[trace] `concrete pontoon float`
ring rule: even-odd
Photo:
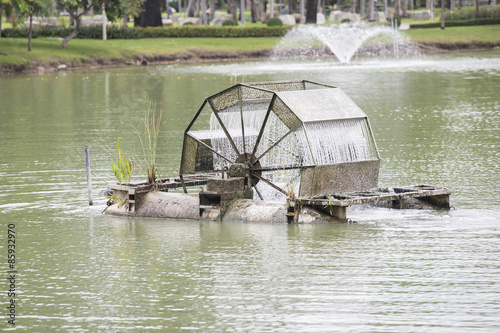
[[[128,200],[120,209],[116,202],[106,210],[112,214],[172,218],[301,223],[347,221],[347,207],[362,204],[371,204],[392,208],[450,208],[449,196],[454,192],[450,189],[427,185],[378,188],[380,157],[367,115],[339,88],[307,80],[238,84],[206,99],[185,131],[179,177],[159,180],[156,184],[137,183],[125,185],[112,184],[108,186],[118,198]],[[184,193],[172,193],[173,189],[182,189]]]

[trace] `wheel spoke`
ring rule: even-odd
[[[258,178],[260,180],[264,182],[278,191],[286,195],[288,195],[288,193],[284,190],[271,182],[268,180],[257,174],[254,174],[254,176]]]
[[[234,162],[227,157],[221,154],[208,145],[202,141],[200,140],[188,133],[185,134],[187,135],[210,150],[214,153],[218,155],[220,157],[224,159],[230,163],[231,164]]]

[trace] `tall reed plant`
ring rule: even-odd
[[[113,164],[113,171],[116,178],[120,184],[128,184],[132,173],[134,168],[134,164],[126,154],[122,155],[120,147],[120,139],[117,140],[118,159],[117,164]]]
[[[144,132],[142,135],[136,128],[135,130],[139,138],[144,156],[144,162],[142,168],[147,178],[148,184],[156,183],[157,174],[156,159],[156,153],[159,134],[163,124],[162,119],[164,108],[163,106],[159,106],[155,103],[149,101],[144,118]]]

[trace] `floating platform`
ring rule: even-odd
[[[414,185],[412,186],[394,187],[378,188],[366,191],[360,191],[335,194],[328,196],[305,198],[289,199],[294,205],[310,207],[327,213],[332,216],[342,221],[347,220],[347,207],[356,205],[369,204],[382,207],[396,209],[451,209],[449,196],[454,192],[451,189],[429,185]]]
[[[264,202],[246,198],[242,179],[237,178],[225,180],[231,184],[225,190],[214,192],[202,189],[209,183],[214,181],[220,184],[220,180],[200,176],[194,177],[161,179],[156,185],[140,182],[127,185],[111,184],[107,187],[111,189],[117,200],[111,203],[105,213],[114,215],[162,218],[257,222],[280,223],[303,223],[348,222],[347,207],[358,205],[369,205],[394,209],[450,209],[450,196],[454,191],[447,188],[429,185],[420,185],[378,188],[366,191],[348,192],[316,197],[306,197],[290,198],[285,202]],[[200,193],[173,193],[168,190],[195,186],[201,187]],[[120,207],[118,200],[123,203]]]

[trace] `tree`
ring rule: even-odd
[[[245,0],[240,0],[240,16],[241,26],[245,26]],[[203,0],[204,3],[205,0]]]
[[[94,4],[92,0],[57,0],[57,3],[65,10],[69,13],[70,17],[74,22],[75,30],[70,33],[63,41],[60,47],[61,49],[65,48],[70,40],[74,38],[80,33],[81,27],[81,20],[82,16],[88,12],[88,11]]]
[[[317,0],[307,0],[306,3],[306,23],[310,23],[315,24],[317,21]]]
[[[400,17],[401,15],[401,0],[395,0],[395,17]]]
[[[118,18],[125,18],[123,27],[126,28],[127,26],[126,21],[127,23],[129,15],[134,17],[138,16],[142,9],[142,5],[144,2],[144,0],[105,0],[106,16],[110,21],[114,21]]]
[[[1,41],[1,35],[2,25],[3,13],[4,9],[7,13],[7,14],[11,13],[15,10],[20,12],[24,11],[25,5],[24,1],[22,0],[0,0],[0,43]]]
[[[24,13],[28,16],[29,20],[28,45],[28,51],[31,51],[32,27],[33,15],[45,17],[50,15],[54,9],[54,4],[53,0],[28,0],[25,2]]]
[[[445,0],[441,0],[441,16],[440,25],[441,29],[445,29]]]
[[[142,9],[143,0],[99,0],[101,7],[104,2],[106,10],[106,16],[108,20],[113,21],[119,18],[126,17],[130,15],[135,16],[139,14]]]
[[[297,12],[297,0],[288,0],[288,14],[292,14]]]
[[[138,16],[135,18],[134,23],[135,26],[144,27],[158,27],[163,25],[162,21],[161,12],[161,0],[145,0],[142,5],[142,9]]]
[[[215,0],[210,0],[210,20],[213,20],[215,15]]]
[[[238,8],[237,0],[228,0],[228,6],[227,12],[232,16],[232,20],[235,22],[238,22],[237,15],[237,6]]]
[[[4,0],[0,0],[0,48],[1,46],[1,39],[2,23],[3,16],[4,4]]]
[[[252,24],[253,23],[255,23],[261,20],[263,12],[264,12],[264,0],[252,0],[251,7]]]

